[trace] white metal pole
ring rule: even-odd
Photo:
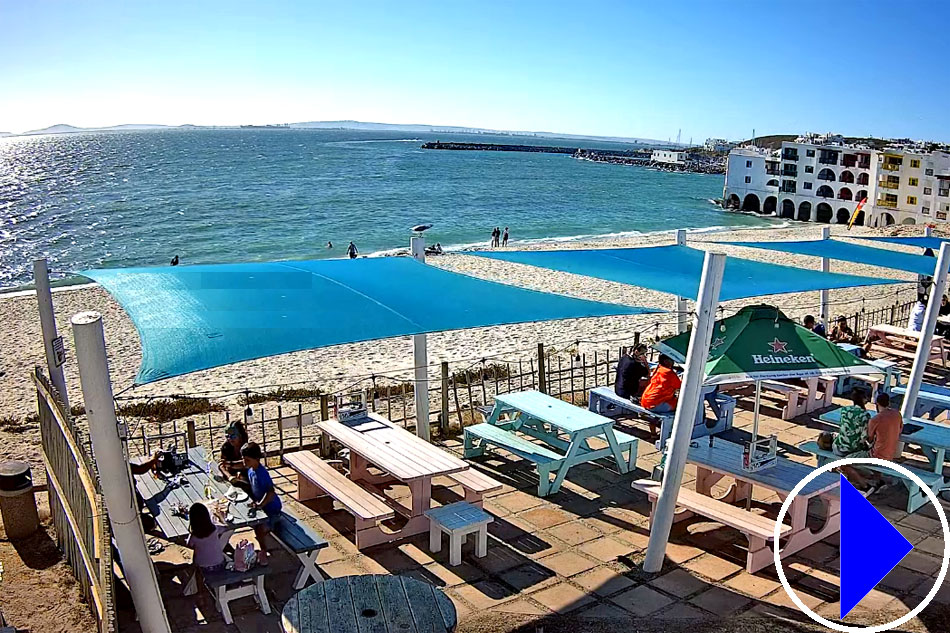
[[[696,321],[687,351],[683,382],[669,442],[667,448],[666,462],[659,494],[653,513],[649,543],[643,566],[644,572],[655,573],[661,569],[673,519],[697,410],[701,403],[701,394],[711,336],[713,331],[726,258],[722,253],[706,252],[698,296]]]
[[[758,439],[758,433],[760,416],[761,394],[761,381],[756,380],[755,384],[756,388],[753,430],[753,443]]]
[[[687,300],[683,297],[676,296],[675,309],[677,313],[677,333],[683,333],[687,331],[688,319],[688,307]],[[676,245],[681,246],[686,246],[686,229],[677,229],[675,234],[676,238]]]
[[[925,226],[924,236],[927,237],[931,237],[932,235],[932,227],[928,226]]]
[[[98,312],[82,312],[72,316],[72,326],[81,386],[95,458],[101,477],[101,485],[116,543],[142,630],[146,633],[170,633],[166,612],[152,562],[146,544],[138,507],[133,492],[132,479],[115,412],[113,394],[109,373],[101,316]]]
[[[413,335],[414,365],[414,395],[416,414],[416,431],[418,436],[428,441],[430,437],[429,418],[427,335],[426,334]],[[413,258],[420,262],[425,263],[425,237],[420,235],[411,237],[411,251]]]
[[[58,363],[54,347],[54,341],[58,339],[58,335],[49,281],[48,267],[46,259],[39,259],[34,261],[34,277],[40,322],[47,364],[48,373],[53,385],[59,393],[63,404],[67,413],[70,408],[62,366]]]
[[[930,296],[913,364],[907,384],[901,411],[903,417],[906,421],[913,417],[916,403],[926,366],[930,356],[932,342],[942,297],[944,293],[948,274],[947,269],[950,262],[950,243],[943,242],[940,249],[934,274],[934,280],[930,290]]]
[[[829,291],[827,288],[820,290],[820,321],[825,329],[828,330],[829,322]],[[821,257],[821,271],[826,273],[830,271],[830,260],[826,257]],[[830,239],[830,227],[822,227],[821,232],[821,239],[826,240]]]

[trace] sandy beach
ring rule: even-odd
[[[293,353],[214,369],[135,388],[132,393],[143,397],[205,393],[234,407],[245,388],[260,389],[292,384],[338,391],[367,374],[387,374],[398,380],[410,378],[412,350],[409,338],[397,338]],[[630,342],[635,331],[646,337],[663,336],[675,329],[675,315],[661,314],[635,317],[614,317],[527,324],[429,335],[429,357],[436,373],[440,361],[448,361],[455,370],[482,358],[497,357],[508,360],[532,358],[540,341],[561,350],[580,340],[584,353],[616,347]],[[662,293],[550,270],[539,275],[536,268],[457,254],[429,258],[431,265],[483,278],[587,299],[673,309],[674,298]],[[29,375],[35,364],[44,364],[35,296],[24,295],[0,299],[0,350],[0,418],[21,419],[35,411],[35,400]],[[138,338],[130,319],[114,300],[101,288],[88,286],[54,291],[54,306],[67,351],[66,376],[72,404],[82,403],[69,323],[71,316],[83,310],[96,310],[103,314],[113,383],[117,393],[131,387],[141,358]],[[819,224],[796,225],[789,228],[690,233],[689,246],[773,263],[812,268],[819,267],[819,259],[717,244],[728,240],[770,240],[815,239],[821,235]],[[851,313],[913,298],[913,284],[831,291],[832,313]],[[794,318],[817,312],[818,292],[811,292],[724,303],[726,310],[757,302],[774,303]],[[634,247],[672,243],[671,233],[620,239],[531,245],[536,248]],[[5,443],[9,457],[36,462],[38,435],[35,428],[21,429]],[[914,276],[880,268],[834,261],[831,271],[914,280]],[[875,231],[857,228],[850,232],[832,226],[833,235],[850,236],[890,233],[921,234],[921,227],[894,227]]]

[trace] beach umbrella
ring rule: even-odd
[[[761,388],[761,381],[796,378],[831,377],[850,375],[880,374],[881,370],[793,321],[773,305],[751,305],[741,309],[734,315],[716,322],[705,371],[705,385],[715,385],[753,381],[756,385],[756,399],[754,413],[753,440],[757,439]],[[679,362],[684,362],[691,331],[654,343],[653,347]]]

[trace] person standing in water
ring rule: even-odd
[[[502,240],[502,245],[503,247],[507,247],[509,239],[509,229],[506,225],[503,235]]]
[[[332,241],[328,241],[326,247],[328,249],[332,249],[333,247]]]
[[[354,259],[358,257],[359,252],[354,242],[350,240],[347,250],[348,255],[350,259]]]

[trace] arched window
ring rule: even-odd
[[[768,196],[763,203],[762,214],[774,215],[776,211],[777,203],[777,198],[774,196]]]
[[[836,215],[836,222],[839,224],[847,224],[850,218],[851,214],[846,208],[839,208]]]
[[[851,190],[846,187],[842,187],[839,191],[838,195],[838,199],[845,200],[852,200],[853,196]]]
[[[797,219],[805,222],[810,221],[811,213],[811,203],[806,201],[801,203],[799,207]]]
[[[759,212],[760,208],[760,202],[758,197],[754,194],[748,194],[743,201],[742,206],[742,211],[752,211]]]
[[[841,173],[839,177],[839,181],[843,183],[854,183],[854,175],[849,171],[846,170]]]
[[[778,187],[780,183],[777,179],[770,179],[766,184],[766,186],[773,186]]]
[[[834,214],[832,208],[828,203],[819,203],[816,207],[816,221],[823,223],[830,223]]]
[[[794,219],[795,215],[795,205],[793,201],[785,198],[782,202],[781,218]]]
[[[857,184],[861,185],[865,185],[865,186],[869,184],[869,176],[866,172],[864,173],[860,173],[857,178]]]
[[[854,200],[859,201],[866,199],[868,196],[867,190],[859,190],[856,194],[854,198]]]
[[[817,176],[817,179],[820,180],[832,182],[836,180],[834,172],[830,169],[826,168],[820,171]]]
[[[831,187],[827,185],[821,185],[816,192],[816,196],[824,198],[834,198],[834,193]]]

